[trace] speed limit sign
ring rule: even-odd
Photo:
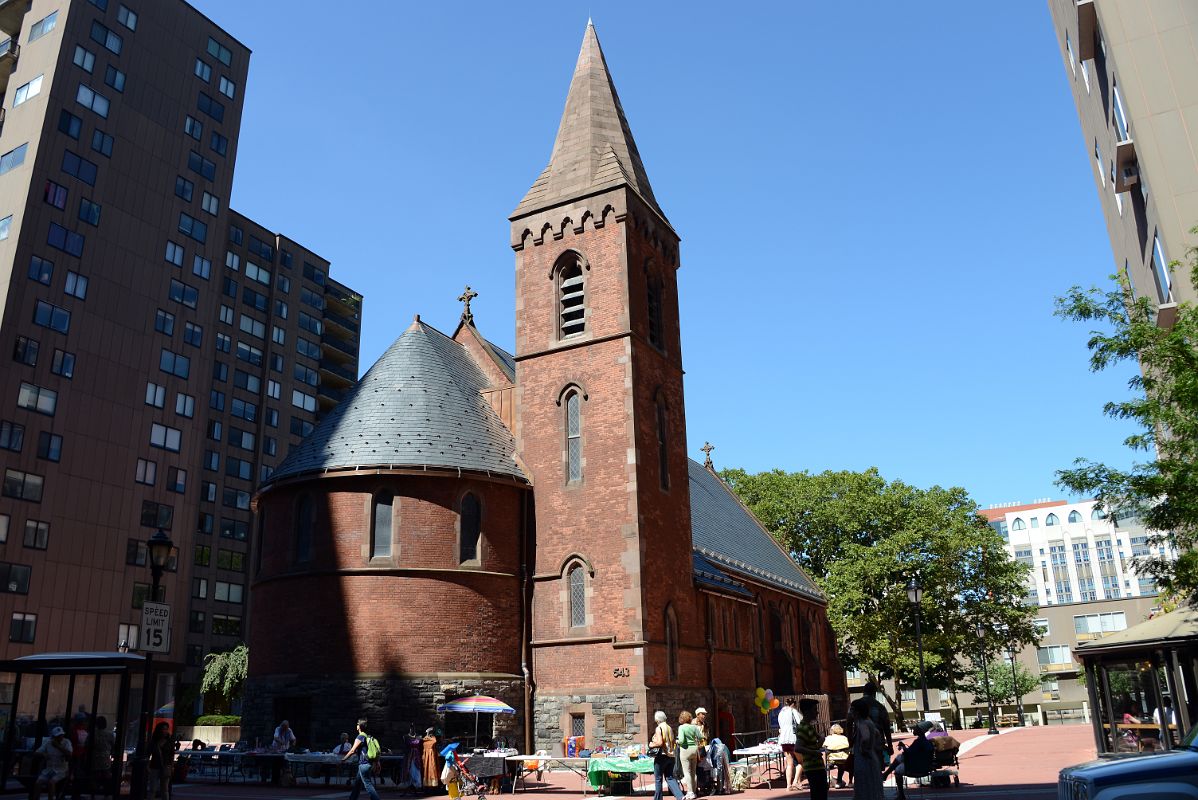
[[[148,653],[170,653],[170,604],[154,602],[143,603],[141,650]]]

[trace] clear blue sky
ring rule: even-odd
[[[458,295],[467,282],[481,294],[474,306],[479,329],[502,346],[513,347],[514,261],[506,218],[548,160],[588,13],[592,16],[656,195],[682,238],[681,301],[690,453],[712,440],[717,466],[816,470],[877,468],[916,485],[964,485],[981,504],[1062,496],[1053,474],[1080,454],[1125,465],[1131,456],[1119,443],[1129,428],[1101,416],[1102,402],[1124,395],[1128,371],[1098,376],[1088,372],[1085,328],[1052,317],[1053,298],[1075,283],[1104,284],[1114,266],[1090,167],[1045,3],[631,3],[440,3],[193,0],[197,6],[253,50],[232,206],[309,246],[333,262],[333,275],[365,294],[362,369],[374,361],[416,313],[448,333],[459,318]]]

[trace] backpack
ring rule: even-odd
[[[377,739],[367,733],[366,738],[366,756],[369,761],[375,761],[379,756],[381,748]]]

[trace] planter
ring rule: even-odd
[[[175,735],[186,744],[198,738],[207,745],[234,744],[240,740],[241,726],[177,726]]]

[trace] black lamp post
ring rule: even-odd
[[[907,586],[907,595],[915,610],[915,619],[920,678],[925,719],[930,709],[922,643],[921,616],[921,603],[923,591],[916,578],[912,576]]]
[[[1023,726],[1023,709],[1021,700],[1022,696],[1019,692],[1016,659],[1016,655],[1012,645],[1008,644],[1007,652],[1011,662],[1012,680],[1012,690],[1014,694],[1018,717],[1018,726]]]
[[[988,671],[987,654],[985,648],[985,641],[984,639],[985,629],[980,621],[976,627],[976,632],[979,639],[979,644],[981,649],[984,683],[987,698],[987,706],[989,717],[989,728],[987,732],[988,735],[996,735],[1000,732],[995,728],[995,711],[992,699]]]
[[[146,795],[149,754],[147,744],[147,730],[152,718],[152,705],[155,693],[153,685],[153,653],[145,653],[142,694],[138,729],[137,748],[133,757],[130,791],[130,800],[142,800]],[[149,599],[153,601],[157,600],[161,578],[174,547],[173,540],[160,528],[147,542],[148,558],[152,576],[152,586]]]

